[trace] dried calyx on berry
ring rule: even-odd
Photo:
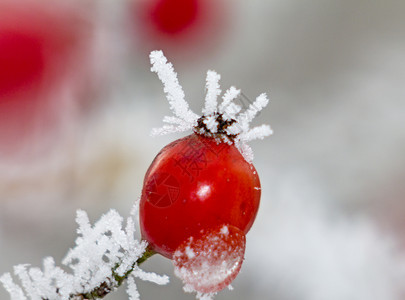
[[[237,121],[234,119],[228,119],[221,113],[216,113],[207,116],[203,115],[197,121],[197,125],[194,129],[194,133],[200,134],[220,140],[226,142],[233,142],[237,135],[238,134],[233,134],[229,133],[227,129],[231,126]]]
[[[240,96],[241,91],[232,86],[225,92],[222,98],[222,102],[218,104],[218,96],[222,93],[219,85],[220,75],[214,71],[210,70],[207,72],[206,83],[206,87],[207,91],[205,101],[205,106],[202,111],[203,115],[199,116],[190,110],[188,103],[185,100],[185,96],[183,90],[178,81],[176,73],[174,72],[172,64],[168,62],[161,51],[153,51],[150,55],[152,66],[151,70],[157,73],[160,79],[165,85],[165,91],[172,111],[175,116],[167,116],[162,120],[167,124],[162,127],[152,131],[152,135],[159,135],[190,130],[202,135],[215,138],[216,142],[223,142],[235,145],[247,161],[251,163],[253,159],[253,153],[247,142],[257,139],[262,139],[272,134],[272,131],[269,125],[261,125],[250,129],[250,123],[255,117],[268,103],[268,99],[265,93],[259,95],[248,107],[244,112],[241,112],[241,106],[233,102]]]

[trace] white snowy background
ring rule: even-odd
[[[167,58],[173,63],[192,109],[198,113],[203,105],[205,70],[214,69],[222,75],[221,84],[223,90],[235,84],[250,100],[267,91],[271,102],[256,120],[257,124],[269,123],[275,132],[271,138],[251,143],[255,153],[254,163],[260,175],[262,186],[261,207],[255,223],[247,237],[247,254],[241,272],[233,284],[234,291],[222,291],[216,299],[327,300],[397,300],[405,298],[405,54],[405,2],[391,0],[383,1],[293,1],[223,0],[226,9],[222,13],[224,29],[217,32],[208,50],[185,55],[182,49],[172,49]],[[180,135],[150,138],[150,129],[162,125],[162,117],[170,111],[157,75],[151,73],[147,53],[134,46],[144,42],[126,29],[126,1],[102,1],[99,5],[98,59],[97,70],[103,74],[89,109],[72,118],[71,124],[59,137],[60,142],[41,156],[22,161],[4,156],[0,157],[0,273],[12,271],[12,265],[26,262],[39,267],[44,257],[52,255],[58,263],[73,245],[76,234],[75,210],[85,209],[93,222],[112,207],[127,217],[135,199],[140,195],[144,172],[159,150]],[[172,263],[157,255],[144,264],[145,269],[171,275],[171,282],[167,287],[138,282],[141,299],[194,299],[193,295],[183,293],[179,280],[172,276]],[[105,299],[128,299],[123,288]],[[8,299],[8,294],[0,287],[0,299]]]

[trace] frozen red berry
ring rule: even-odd
[[[198,237],[201,231],[227,224],[234,226],[246,234],[252,225],[258,210],[260,198],[260,181],[254,166],[246,161],[234,145],[225,143],[219,143],[213,138],[198,134],[193,134],[173,142],[161,150],[146,173],[140,207],[141,230],[143,236],[154,250],[170,258],[179,245],[191,236]]]
[[[214,293],[228,285],[238,274],[244,257],[245,243],[245,236],[254,222],[259,206],[261,190],[258,174],[252,163],[253,154],[246,142],[271,135],[270,126],[264,125],[250,129],[249,124],[255,116],[268,102],[266,95],[262,94],[243,111],[233,101],[241,92],[233,87],[226,91],[220,104],[216,102],[220,93],[219,82],[220,76],[212,70],[207,73],[207,93],[202,116],[198,116],[190,110],[171,64],[167,62],[161,51],[151,52],[152,71],[156,72],[164,84],[168,99],[174,116],[163,118],[167,125],[153,131],[155,135],[192,129],[195,133],[175,141],[163,148],[155,158],[145,176],[140,205],[140,222],[142,237],[149,242],[149,247],[160,254],[173,259],[176,273],[186,285],[187,290],[193,290],[202,293]]]

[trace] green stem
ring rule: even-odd
[[[131,269],[126,272],[123,276],[120,276],[115,273],[115,270],[118,266],[113,270],[113,274],[114,278],[117,282],[117,287],[119,287],[122,283],[131,273],[136,265],[140,265],[156,253],[154,250],[148,247],[147,247],[145,251],[141,257],[135,262]]]
[[[157,253],[157,252],[152,249],[148,247],[147,247],[144,253],[136,262],[137,265],[140,265],[141,264],[151,257]]]

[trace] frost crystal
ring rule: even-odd
[[[250,129],[250,124],[256,115],[267,105],[269,101],[265,93],[258,96],[254,102],[250,104],[248,108],[245,112],[240,112],[242,107],[232,102],[240,96],[240,91],[234,87],[230,87],[224,94],[222,98],[222,103],[218,105],[217,99],[221,92],[219,84],[220,76],[214,71],[208,70],[206,80],[206,89],[207,89],[204,107],[202,111],[203,115],[199,116],[191,111],[188,104],[185,100],[185,95],[177,79],[177,75],[174,71],[171,63],[168,63],[162,51],[153,51],[150,55],[150,59],[152,66],[151,70],[157,73],[159,78],[164,85],[164,90],[167,96],[171,109],[175,116],[163,118],[163,122],[166,123],[163,127],[152,130],[152,135],[160,135],[177,132],[181,132],[193,129],[196,133],[201,134],[215,138],[219,142],[234,143],[246,160],[251,163],[253,159],[253,152],[247,144],[250,140],[261,139],[272,134],[272,129],[267,125],[261,125]]]
[[[9,273],[2,275],[0,279],[13,300],[70,299],[86,299],[92,296],[103,296],[118,287],[127,276],[129,276],[127,292],[131,300],[139,300],[139,294],[136,289],[135,278],[154,282],[158,284],[164,284],[168,283],[168,277],[142,271],[137,265],[137,261],[145,252],[147,245],[145,241],[140,241],[135,238],[134,220],[133,216],[137,213],[135,208],[127,220],[125,228],[123,228],[123,218],[113,209],[103,216],[92,226],[85,211],[78,210],[76,221],[79,225],[76,246],[69,250],[62,263],[73,271],[67,272],[56,266],[53,257],[44,258],[43,270],[27,265],[19,265],[14,268],[14,273],[21,281],[21,287],[15,283]],[[138,206],[137,202],[134,207]]]

